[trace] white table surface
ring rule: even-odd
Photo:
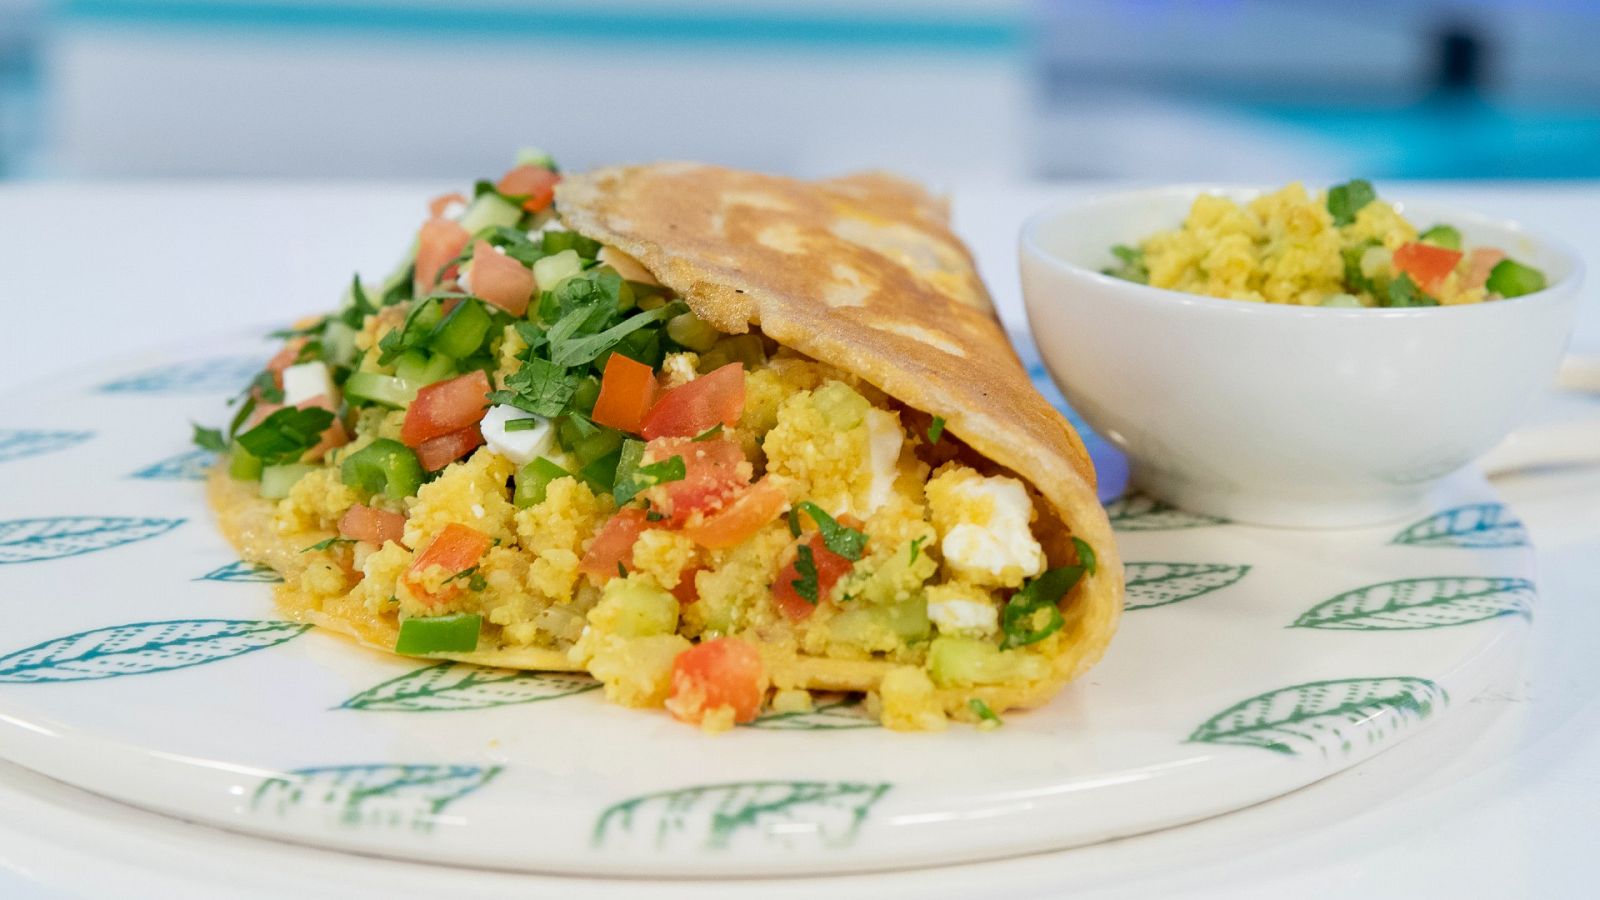
[[[1498,488],[1526,522],[1538,549],[1541,597],[1525,667],[1500,687],[1374,760],[1293,794],[1202,823],[1077,850],[943,869],[781,882],[629,882],[549,878],[408,864],[313,850],[186,824],[107,801],[0,762],[0,897],[536,897],[797,897],[819,895],[894,897],[1142,897],[1167,894],[1226,897],[1593,897],[1600,874],[1600,652],[1600,468],[1522,472],[1497,479]],[[74,364],[326,310],[336,301],[354,266],[371,275],[385,272],[417,223],[423,199],[448,185],[186,183],[0,185],[1,391],[12,391]],[[1576,244],[1592,272],[1575,348],[1599,350],[1600,185],[1383,185],[1389,195],[1426,197],[1534,223]],[[958,190],[957,227],[971,243],[1009,323],[1021,324],[1012,241],[1022,217],[1045,202],[1091,190],[1086,184]],[[1600,398],[1570,403],[1600,415]]]

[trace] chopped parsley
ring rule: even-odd
[[[301,455],[320,442],[322,433],[333,423],[335,416],[331,411],[318,407],[300,409],[291,407],[275,411],[260,423],[237,437],[238,444],[247,452],[261,461],[264,466],[280,465],[297,461]]]
[[[816,524],[828,550],[852,562],[860,560],[868,537],[865,533],[840,523],[811,501],[803,501],[796,506],[811,517]]]
[[[798,578],[791,581],[791,585],[799,597],[815,607],[819,601],[820,586],[819,577],[811,546],[801,545],[798,549],[794,565]]]
[[[228,446],[223,434],[218,430],[203,427],[197,424],[191,423],[193,430],[192,440],[194,444],[203,449],[213,452],[225,452]]]
[[[616,565],[617,567],[618,577],[627,578],[628,572],[623,562],[619,560]]]
[[[337,536],[328,538],[306,547],[299,552],[303,553],[329,550],[333,547],[344,544],[353,544],[357,542],[353,539],[340,537]]]
[[[692,442],[704,442],[714,439],[722,434],[724,427],[722,423],[718,423],[700,434],[692,438]]]
[[[487,588],[487,581],[479,571],[479,567],[475,565],[448,577],[442,584],[446,584],[465,579],[469,590],[476,592],[481,592]]]
[[[528,360],[516,371],[505,378],[505,389],[489,392],[488,399],[489,403],[509,405],[545,418],[552,418],[562,414],[577,388],[579,377],[565,368],[545,360],[535,358]]]
[[[1001,719],[988,705],[982,698],[970,698],[968,702],[969,709],[979,718],[981,722],[992,727],[997,727],[1003,724]]]
[[[284,398],[282,389],[278,387],[274,374],[268,370],[264,370],[255,376],[247,389],[263,401],[271,403],[282,403]]]
[[[1376,193],[1370,182],[1362,179],[1356,179],[1330,188],[1327,194],[1326,205],[1335,226],[1343,226],[1352,223],[1361,209],[1376,199]]]
[[[674,303],[636,314],[613,326],[597,333],[579,336],[575,335],[557,340],[556,330],[567,318],[557,322],[547,336],[550,341],[550,360],[558,365],[571,366],[592,362],[601,355],[641,328],[682,312],[683,304]],[[586,311],[580,308],[567,316],[579,316]]]
[[[1049,570],[1029,581],[1013,594],[1002,612],[1002,628],[1004,633],[1001,648],[1008,649],[1035,643],[1053,634],[1063,626],[1064,621],[1058,607],[1060,601],[1085,573],[1083,566],[1065,566]]]
[[[1438,306],[1438,301],[1424,294],[1408,274],[1402,273],[1389,283],[1386,301],[1382,305],[1395,308]]]
[[[919,557],[923,543],[928,539],[928,535],[922,535],[913,540],[910,546],[909,561],[915,563]]]
[[[1149,274],[1142,249],[1119,244],[1112,247],[1111,252],[1119,260],[1119,264],[1101,270],[1103,274],[1132,282],[1148,284]]]
[[[927,435],[931,444],[938,444],[941,440],[945,425],[945,420],[939,416],[934,416],[927,431]]]
[[[682,457],[675,455],[664,460],[634,467],[627,471],[623,470],[623,461],[619,459],[618,474],[613,491],[614,500],[620,505],[626,503],[646,489],[663,484],[684,480],[686,476],[686,466]],[[642,443],[629,442],[639,447],[638,452],[642,452]]]

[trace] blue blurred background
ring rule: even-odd
[[[15,178],[134,176],[456,177],[499,169],[517,145],[543,144],[569,166],[662,157],[694,158],[806,175],[881,164],[938,182],[979,183],[1033,177],[1328,179],[1354,174],[1390,178],[1568,178],[1600,175],[1600,3],[1552,0],[1214,0],[1182,3],[1159,0],[847,0],[704,2],[589,0],[0,0],[0,176]]]

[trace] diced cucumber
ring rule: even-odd
[[[235,442],[230,449],[229,462],[229,476],[237,480],[253,481],[261,478],[263,466],[259,458],[255,457]]]
[[[1546,286],[1546,279],[1542,271],[1509,259],[1503,259],[1491,271],[1485,285],[1488,290],[1506,298],[1517,297],[1543,290]]]
[[[435,327],[429,340],[429,345],[435,352],[459,359],[473,355],[483,345],[493,325],[493,319],[480,302],[469,299],[461,302]]]
[[[345,398],[355,402],[366,402],[375,403],[397,409],[406,408],[415,397],[417,388],[400,377],[379,375],[375,373],[358,371],[351,374],[344,384]]]
[[[538,457],[520,468],[515,478],[514,504],[519,509],[531,507],[545,500],[549,484],[560,478],[568,477],[572,474],[549,458]]]
[[[582,261],[576,250],[568,249],[542,258],[534,263],[532,268],[538,290],[549,291],[565,279],[578,274],[582,269]]]
[[[442,354],[431,354],[414,350],[401,355],[396,362],[396,376],[414,389],[452,377],[456,374],[456,360]]]
[[[523,212],[521,208],[507,201],[493,192],[486,192],[476,197],[458,221],[461,226],[470,234],[475,235],[486,229],[503,226],[508,227],[516,225],[520,220]]]
[[[849,431],[862,423],[871,405],[864,397],[842,382],[830,381],[813,391],[813,402],[830,427],[840,431]]]
[[[261,497],[269,499],[280,499],[287,497],[293,485],[314,469],[309,465],[297,463],[264,467],[261,471]]]
[[[679,610],[677,601],[669,592],[650,584],[630,580],[617,579],[608,583],[599,603],[590,615],[590,621],[607,633],[627,637],[644,637],[652,635],[671,634],[676,630]]]
[[[933,640],[929,648],[928,664],[931,676],[942,687],[963,687],[1017,681],[1032,681],[1045,677],[1049,666],[1042,657],[1022,652],[1001,650],[993,643],[980,639],[942,636]]]
[[[328,361],[339,365],[350,366],[356,357],[355,337],[357,331],[337,318],[330,318],[324,326],[322,338],[325,356]]]
[[[556,172],[556,164],[552,156],[541,148],[535,147],[520,148],[515,154],[514,161],[516,165],[532,165],[542,167]]]
[[[1417,240],[1436,246],[1453,250],[1460,250],[1462,245],[1462,237],[1458,229],[1446,224],[1437,224],[1420,234]]]

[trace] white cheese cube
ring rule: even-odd
[[[956,573],[979,585],[1019,586],[1024,579],[1040,574],[1046,565],[1043,549],[1030,530],[1032,506],[1022,482],[1003,476],[982,477],[973,473],[956,484],[950,494],[952,509],[942,516],[946,521],[945,532],[940,545],[947,565]]]
[[[897,414],[874,408],[867,412],[866,423],[869,432],[868,443],[868,462],[871,475],[864,505],[864,513],[869,516],[885,505],[891,499],[898,474],[898,462],[904,440],[904,433],[900,426]]]
[[[321,362],[309,362],[287,366],[282,373],[284,401],[285,406],[297,406],[320,396],[325,397],[331,405],[336,407],[340,399],[336,389],[333,385],[327,365]]]
[[[480,431],[489,449],[519,465],[525,465],[541,455],[546,455],[555,443],[555,429],[550,421],[534,414],[509,405],[496,405],[490,407],[480,424]],[[532,427],[524,426],[516,430],[508,430],[507,425],[511,421],[537,420]]]
[[[999,628],[998,611],[993,603],[953,597],[947,597],[930,594],[927,607],[929,619],[942,634],[975,633],[987,635],[995,633]]]

